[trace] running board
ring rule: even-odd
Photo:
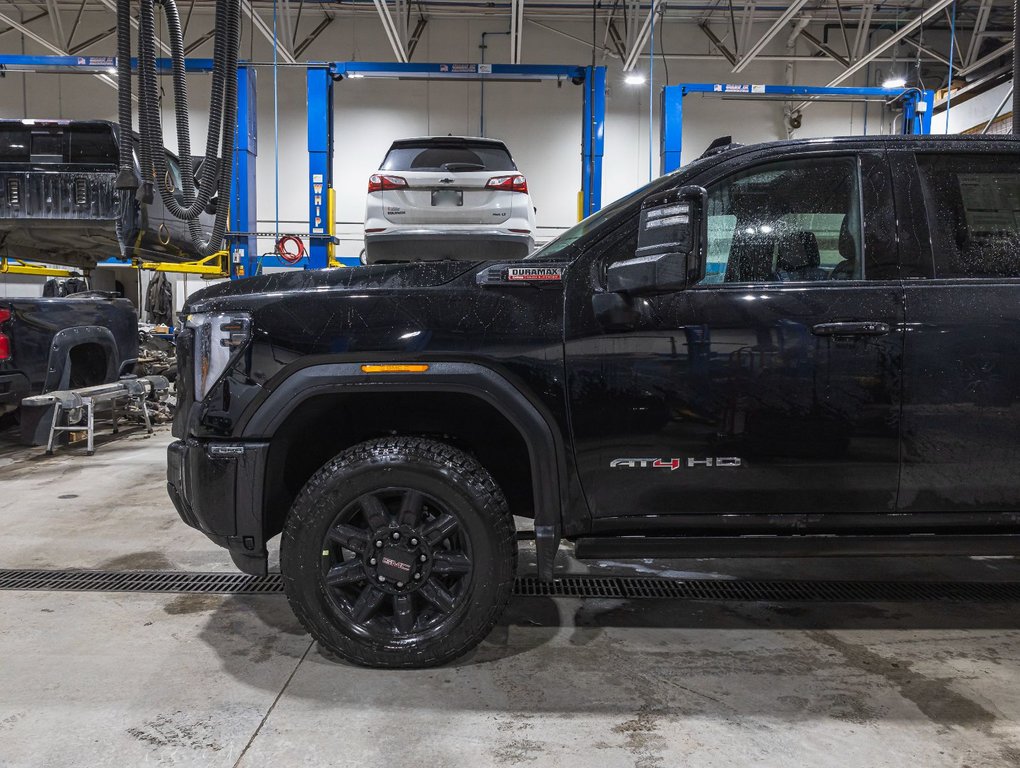
[[[576,540],[575,556],[579,559],[640,558],[724,558],[747,557],[818,557],[907,555],[912,556],[973,556],[1020,555],[1020,535],[1007,534],[991,535],[943,535],[801,536],[612,537],[587,537]]]

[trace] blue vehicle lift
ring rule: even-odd
[[[309,268],[315,269],[338,265],[334,252],[333,119],[333,85],[344,78],[380,77],[387,78],[503,81],[566,80],[583,87],[582,170],[580,212],[583,218],[601,209],[606,101],[606,68],[586,66],[425,63],[405,64],[378,62],[324,62],[307,66],[307,136],[309,156]],[[257,144],[256,69],[242,62],[238,70],[239,97],[231,199],[230,231],[238,234],[228,236],[231,279],[250,275],[257,260],[256,173]],[[50,56],[0,55],[0,70],[95,74],[115,74],[116,58],[105,56]],[[213,59],[186,59],[185,66],[188,72],[212,72]],[[157,59],[157,70],[170,73],[170,59]],[[269,255],[263,259],[263,265],[290,266]],[[207,274],[213,268],[205,265],[196,268]],[[174,265],[165,265],[168,271],[174,271]],[[114,258],[109,263],[124,263]]]
[[[661,172],[665,174],[677,170],[681,165],[683,98],[690,93],[710,94],[727,97],[770,98],[804,98],[808,100],[860,100],[879,99],[887,101],[901,100],[903,105],[903,134],[930,134],[935,91],[912,88],[848,87],[832,87],[699,83],[681,83],[663,88],[661,107]]]
[[[310,230],[309,267],[315,269],[335,265],[333,228],[335,220],[333,174],[333,85],[344,78],[383,78],[506,81],[566,80],[584,87],[583,103],[581,213],[587,216],[601,209],[602,171],[606,102],[606,67],[583,66],[474,64],[447,63],[324,62],[307,66],[307,128],[309,159],[309,214]]]
[[[229,274],[232,279],[243,277],[257,258],[257,246],[254,232],[257,225],[256,203],[257,113],[255,68],[242,64],[237,71],[238,85],[237,117],[231,191],[228,240]],[[116,57],[96,56],[56,56],[0,55],[0,71],[19,71],[115,75],[116,70]],[[218,274],[219,268],[213,265],[211,257],[194,264],[192,268],[187,265],[174,264],[158,265],[161,271],[193,272],[199,274]],[[213,72],[213,60],[197,58],[184,61],[187,72]],[[157,60],[157,71],[171,72],[171,60],[163,58]],[[115,265],[127,263],[114,257],[106,262]],[[132,59],[133,68],[137,68],[137,59]]]

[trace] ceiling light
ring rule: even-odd
[[[891,77],[882,82],[882,87],[890,89],[901,88],[906,87],[906,79],[902,77]]]
[[[630,72],[625,77],[625,83],[629,85],[642,85],[646,83],[646,77],[643,73],[637,72]]]
[[[352,72],[347,75],[348,78],[353,78],[355,79],[360,78],[364,78],[365,76],[364,74],[357,72]]]

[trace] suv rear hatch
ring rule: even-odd
[[[403,178],[408,186],[396,189],[385,189],[381,192],[385,218],[394,224],[415,225],[486,225],[497,227],[512,215],[513,204],[521,193],[486,186],[493,177],[514,175],[518,171],[506,146],[500,141],[443,137],[398,141],[392,145],[382,166],[382,174]]]

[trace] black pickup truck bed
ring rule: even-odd
[[[0,299],[0,417],[17,409],[23,398],[48,391],[107,383],[132,370],[137,357],[138,343],[136,311],[130,301],[95,292],[88,292],[64,298],[20,298]]]

